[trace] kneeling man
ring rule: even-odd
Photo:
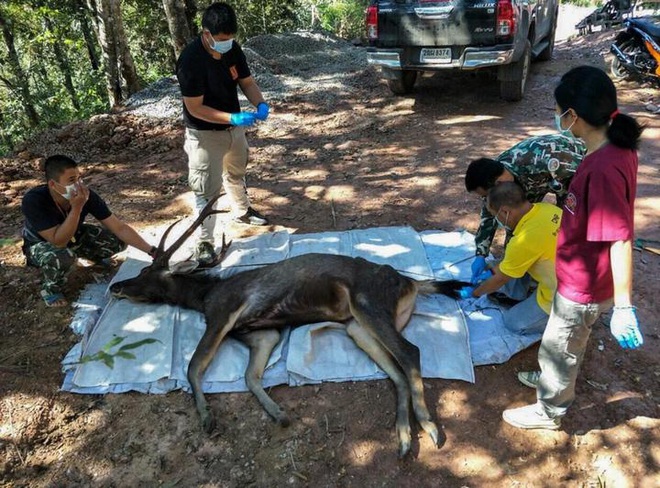
[[[505,182],[490,188],[487,197],[487,207],[499,225],[512,233],[501,262],[491,268],[492,276],[475,286],[465,287],[459,291],[462,298],[477,297],[500,290],[511,296],[511,289],[523,287],[526,296],[529,277],[539,284],[533,293],[504,313],[504,323],[508,329],[521,334],[541,333],[545,328],[549,315],[554,294],[556,290],[555,259],[558,232],[562,214],[562,209],[548,203],[531,203],[526,199],[524,189],[514,182]]]

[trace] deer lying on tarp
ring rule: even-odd
[[[154,261],[136,277],[112,284],[111,289],[113,296],[143,302],[175,304],[204,313],[206,329],[191,359],[187,374],[204,431],[212,432],[215,422],[201,388],[202,377],[224,338],[229,333],[249,347],[250,353],[245,379],[247,386],[274,420],[284,427],[290,424],[287,415],[269,396],[262,387],[261,379],[271,353],[280,338],[280,329],[325,321],[345,323],[348,335],[387,373],[394,383],[397,395],[396,430],[398,435],[400,456],[406,455],[410,449],[411,441],[409,406],[411,402],[416,419],[437,447],[439,433],[425,403],[418,348],[399,335],[412,316],[417,294],[443,293],[455,298],[457,290],[467,283],[452,280],[443,282],[415,281],[400,274],[389,265],[379,265],[360,258],[326,254],[306,254],[221,279],[198,271],[181,274],[169,270],[169,259],[205,218],[219,211],[212,210],[213,198],[189,228],[168,249],[164,249],[165,241],[174,224],[167,229],[158,246]],[[221,260],[228,248],[223,235],[223,245],[217,263]]]

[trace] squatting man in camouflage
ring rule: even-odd
[[[41,295],[47,306],[59,307],[68,305],[63,293],[67,275],[79,257],[103,264],[113,255],[124,250],[128,244],[152,256],[157,249],[145,241],[134,229],[114,215],[101,197],[82,182],[77,162],[66,156],[56,155],[47,158],[44,164],[46,183],[31,189],[24,195],[21,208],[25,218],[22,234],[24,242],[23,249],[28,265],[40,268],[42,273]],[[88,213],[95,217],[104,227],[83,223]]]
[[[548,193],[554,194],[557,206],[562,207],[568,191],[569,184],[586,151],[584,143],[573,138],[560,134],[550,134],[526,139],[500,154],[496,159],[482,158],[472,161],[469,165],[464,179],[467,191],[478,195],[484,199],[480,217],[480,223],[475,237],[476,255],[471,267],[472,273],[471,281],[476,284],[489,277],[486,260],[498,225],[494,215],[488,209],[486,199],[487,191],[497,184],[508,181],[513,181],[519,184],[525,192],[527,200],[531,203],[541,202]],[[507,244],[512,232],[507,231]]]

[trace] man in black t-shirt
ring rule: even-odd
[[[25,220],[22,232],[24,242],[23,249],[28,265],[40,268],[43,274],[41,295],[47,306],[61,307],[67,305],[63,290],[67,274],[79,256],[100,263],[130,245],[152,256],[157,249],[144,241],[135,230],[112,214],[105,202],[96,192],[87,188],[81,180],[77,163],[67,156],[56,155],[48,158],[44,165],[47,183],[31,189],[24,195],[21,207]],[[84,223],[86,216],[92,214],[104,227]]]
[[[184,148],[188,156],[189,184],[195,195],[195,205],[198,213],[210,199],[218,194],[223,186],[231,202],[232,212],[236,222],[254,225],[267,225],[267,219],[251,207],[245,184],[245,177],[248,154],[248,148],[244,127],[253,125],[257,120],[265,120],[269,113],[269,107],[251,74],[241,47],[233,39],[238,29],[236,15],[232,7],[225,3],[213,3],[204,12],[202,19],[202,33],[185,48],[177,61],[177,75],[183,99],[183,117],[186,128]],[[203,264],[213,262],[215,255],[213,239],[214,218],[210,217],[202,224],[196,253],[198,261]],[[241,112],[237,90],[238,86],[248,100],[257,108],[257,112]]]

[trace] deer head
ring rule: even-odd
[[[112,295],[117,298],[128,298],[134,301],[145,302],[163,302],[178,303],[176,296],[179,290],[174,278],[176,274],[190,273],[196,270],[213,267],[222,261],[232,242],[226,243],[224,233],[222,237],[222,248],[214,262],[202,267],[191,261],[185,261],[170,269],[169,261],[172,256],[203,222],[208,217],[214,214],[225,212],[225,210],[213,210],[213,206],[219,197],[218,195],[210,200],[195,220],[182,234],[178,239],[167,248],[165,248],[165,242],[171,231],[180,221],[175,222],[168,227],[161,238],[154,256],[152,264],[142,269],[138,276],[115,283],[110,288]]]

